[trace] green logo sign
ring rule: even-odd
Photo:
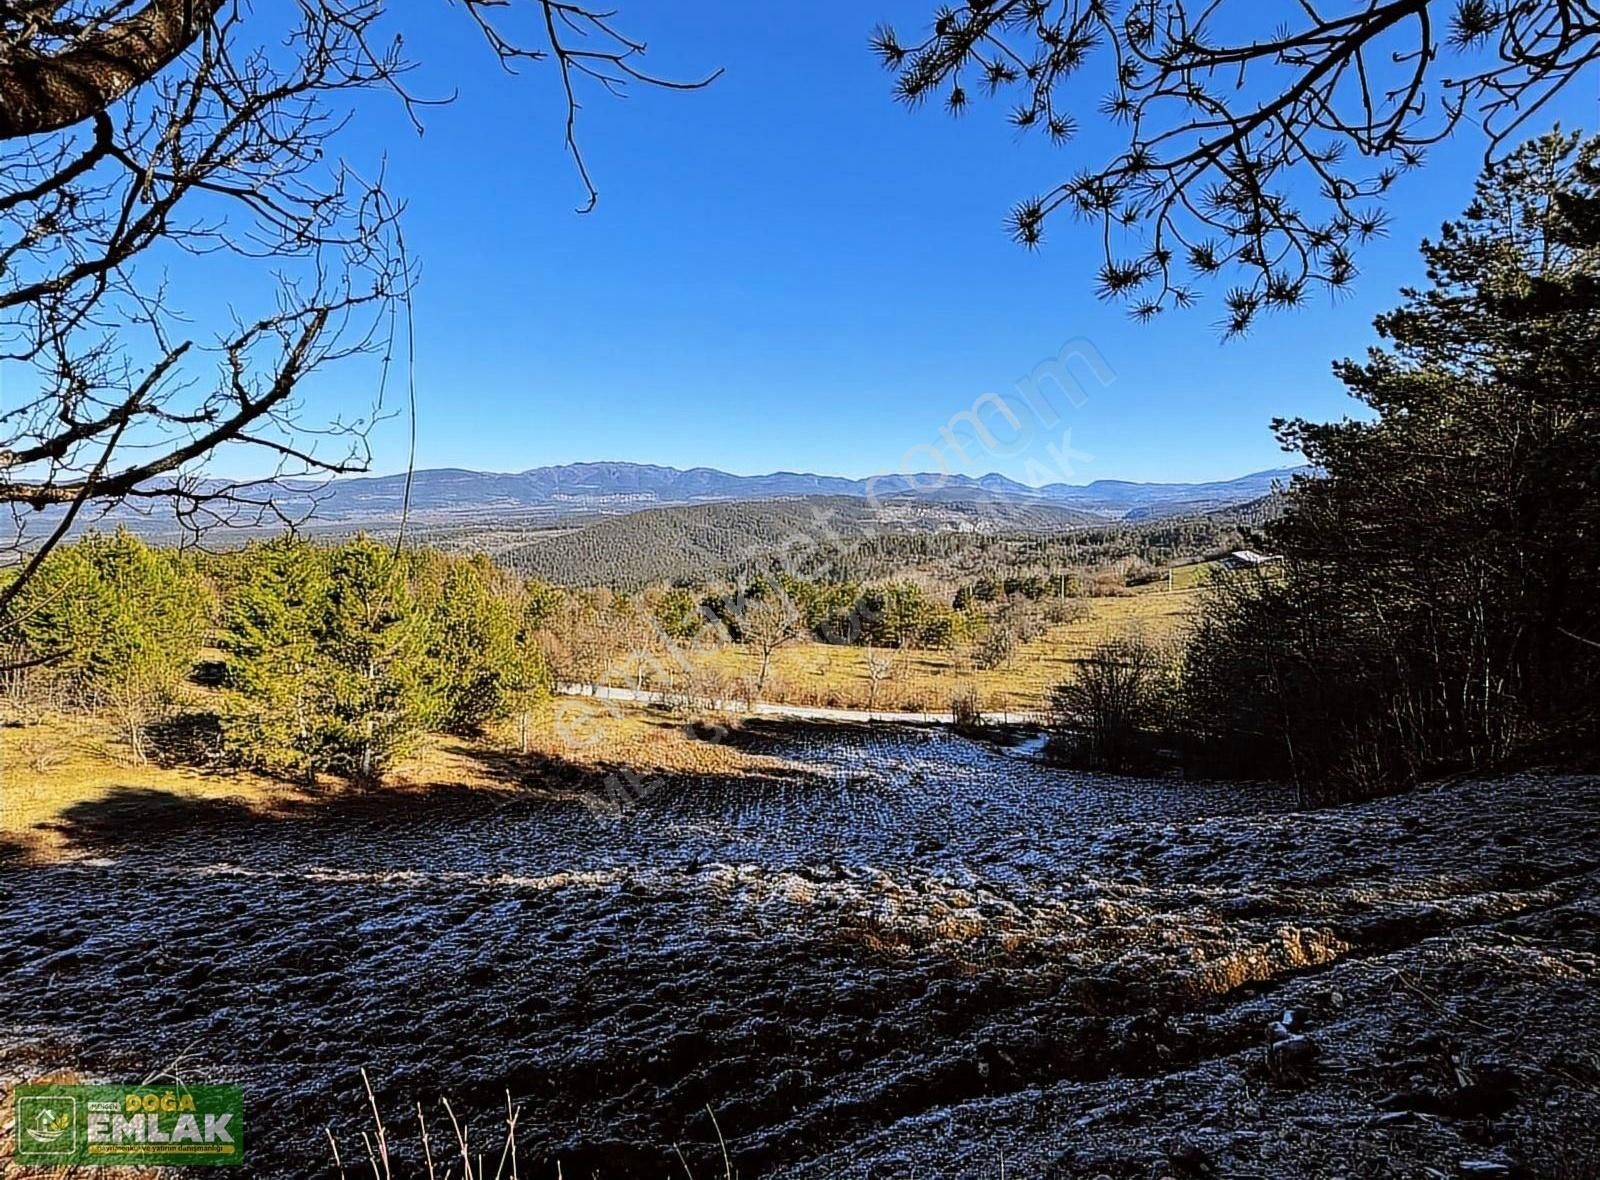
[[[243,1097],[238,1085],[94,1085],[34,1084],[15,1087],[16,1157],[18,1163],[36,1165],[229,1165],[243,1162]]]

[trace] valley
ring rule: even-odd
[[[217,1163],[257,1180],[1600,1180],[1600,134],[1600,0],[1230,0],[591,4],[584,0],[0,0],[0,1179],[192,1180]]]
[[[1156,585],[1133,595],[1087,599],[1083,619],[1047,627],[1041,635],[1022,643],[1004,666],[978,667],[970,653],[956,648],[912,648],[869,651],[859,646],[800,641],[776,650],[759,698],[772,704],[851,710],[947,713],[957,690],[971,689],[982,712],[999,715],[1021,714],[1038,721],[1046,713],[1050,690],[1070,677],[1078,663],[1111,638],[1138,637],[1167,647],[1179,642],[1197,604],[1194,589],[1171,593]],[[659,693],[668,698],[693,684],[737,707],[759,674],[761,657],[743,644],[712,642],[654,647],[623,653],[604,668],[595,683]]]

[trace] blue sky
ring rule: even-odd
[[[1365,250],[1358,289],[1337,301],[1319,293],[1302,313],[1267,317],[1247,340],[1220,342],[1216,291],[1198,309],[1139,326],[1092,294],[1099,247],[1086,227],[1058,221],[1044,249],[1029,253],[1009,241],[1002,224],[1011,204],[1107,154],[1117,139],[1086,102],[1081,139],[1062,150],[1008,129],[1002,104],[980,103],[962,119],[898,106],[866,40],[878,18],[916,29],[932,9],[910,0],[823,0],[804,6],[685,0],[668,6],[622,5],[622,26],[649,39],[653,68],[685,77],[723,67],[726,74],[703,93],[588,94],[580,134],[602,197],[594,213],[575,214],[583,192],[561,146],[562,114],[551,68],[535,65],[521,79],[500,76],[458,11],[434,9],[406,39],[423,65],[412,85],[425,93],[460,89],[455,104],[430,111],[420,140],[391,105],[363,111],[344,142],[356,160],[387,154],[392,185],[408,199],[407,239],[423,273],[416,297],[418,465],[506,470],[588,459],[621,459],[752,472],[789,468],[852,475],[932,466],[936,446],[953,469],[1053,478],[1203,479],[1285,464],[1267,426],[1273,415],[1340,416],[1351,408],[1328,365],[1370,343],[1370,319],[1421,273],[1414,245],[1464,204],[1483,149],[1473,138],[1436,149],[1428,169],[1399,183],[1389,238]],[[1114,375],[1052,429],[965,462],[942,443],[941,428],[987,392],[1001,392],[1073,341],[1090,342]],[[407,428],[393,420],[376,432],[375,471],[404,468]],[[1557,108],[1569,125],[1593,125],[1593,85]],[[358,404],[368,391],[354,386],[321,395]]]

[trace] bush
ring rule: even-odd
[[[955,729],[969,731],[983,727],[983,716],[976,686],[969,684],[963,684],[957,688],[952,696],[950,704],[953,722]]]
[[[1169,726],[1174,686],[1174,668],[1168,653],[1140,637],[1110,639],[1080,662],[1075,677],[1052,690],[1049,709],[1053,753],[1062,759],[1101,770],[1127,771],[1152,762],[1156,737]]]
[[[1166,570],[1138,557],[1134,557],[1128,561],[1124,570],[1124,578],[1126,586],[1133,587],[1149,585],[1166,579]]]
[[[1047,601],[1044,606],[1044,618],[1049,625],[1061,625],[1084,621],[1092,615],[1092,609],[1082,598],[1060,598]]]
[[[994,670],[1005,666],[1013,659],[1020,645],[1016,632],[1004,622],[997,622],[990,629],[988,633],[977,645],[973,657],[978,666],[986,670]]]
[[[1085,589],[1089,597],[1121,597],[1129,594],[1124,575],[1116,572],[1105,572],[1092,575]]]

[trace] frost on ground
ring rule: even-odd
[[[250,1176],[328,1175],[324,1124],[358,1156],[366,1065],[396,1140],[409,1140],[407,1112],[447,1094],[490,1142],[508,1090],[521,1104],[522,1176],[682,1176],[723,1174],[709,1104],[740,1176],[999,1176],[1120,1177],[1600,1176],[1600,779],[1535,775],[1444,785],[1390,800],[1301,814],[1272,811],[1270,792],[1069,775],[942,732],[768,727],[744,736],[741,771],[635,783],[620,815],[574,767],[501,768],[519,789],[333,797],[285,815],[117,789],[63,818],[64,860],[6,863],[0,926],[0,1080],[60,1073],[126,1081],[179,1058],[191,1076],[242,1082],[248,1095]]]

